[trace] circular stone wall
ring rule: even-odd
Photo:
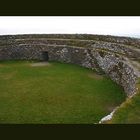
[[[140,70],[139,61],[140,63],[140,39],[121,37],[108,36],[86,35],[82,35],[78,34],[74,35],[56,34],[52,35],[46,34],[48,35],[18,35],[0,36],[0,60],[30,60],[58,61],[62,62],[71,63],[77,64],[84,67],[94,69],[98,72],[107,74],[111,79],[121,86],[122,86],[126,94],[130,97],[138,91],[136,86],[140,76],[139,72]],[[45,53],[48,56],[44,56]]]

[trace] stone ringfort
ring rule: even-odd
[[[137,84],[140,78],[140,39],[135,38],[123,37],[110,36],[102,35],[77,34],[30,34],[28,35],[4,35],[0,36],[0,60],[31,60],[56,61],[70,63],[77,64],[84,67],[93,69],[100,73],[104,73],[109,76],[109,77],[123,88],[128,97],[130,97],[135,94],[138,90]]]

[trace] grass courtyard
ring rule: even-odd
[[[80,124],[87,123],[89,124],[98,123],[101,118],[110,113],[113,109],[115,107],[122,103],[125,99],[125,95],[122,89],[108,78],[106,76],[98,75],[93,71],[76,65],[71,64],[67,64],[55,62],[49,62],[49,65],[39,66],[33,65],[38,62],[32,61],[0,61],[0,123],[23,124],[23,123],[46,124],[71,124]]]

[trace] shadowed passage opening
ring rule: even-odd
[[[47,51],[43,52],[42,53],[42,57],[43,61],[49,61],[49,56]]]

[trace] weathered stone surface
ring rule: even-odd
[[[14,36],[8,35],[10,36],[0,36],[0,60],[11,60],[13,59],[30,60],[34,59],[39,60],[43,60],[42,53],[43,52],[47,51],[49,55],[50,60],[77,64],[84,67],[94,69],[98,72],[103,72],[109,76],[113,81],[122,86],[125,92],[129,97],[136,93],[137,90],[136,85],[138,80],[140,76],[139,72],[140,70],[132,65],[131,61],[132,59],[139,62],[140,58],[140,40],[132,38],[106,36],[86,35],[18,35]]]

